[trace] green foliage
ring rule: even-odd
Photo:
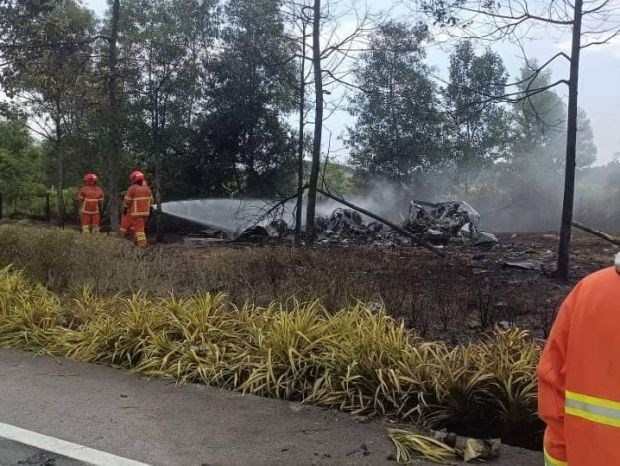
[[[566,106],[560,96],[550,88],[521,101],[515,107],[514,113],[516,124],[513,138],[512,157],[518,172],[528,176],[533,169],[538,169],[542,174],[546,171],[559,171],[564,169],[566,150],[566,127],[567,123]],[[593,164],[596,158],[597,149],[594,143],[594,137],[591,125],[585,110],[579,108],[578,117],[577,168],[585,168]],[[543,89],[551,84],[551,72],[543,72],[539,74],[533,74],[532,68],[524,67],[521,72],[520,83],[520,89],[524,94],[532,90]]]
[[[0,191],[8,202],[22,196],[40,195],[45,194],[44,179],[42,175],[42,152],[41,147],[34,143],[25,125],[20,120],[0,120]]]
[[[497,330],[484,340],[451,349],[441,342],[426,342],[381,311],[371,312],[361,304],[341,309],[326,309],[314,303],[273,303],[264,308],[252,305],[236,308],[224,295],[200,294],[185,298],[169,297],[155,301],[140,293],[126,299],[119,296],[98,296],[90,289],[77,290],[71,300],[63,300],[39,286],[30,284],[21,274],[5,269],[0,271],[0,346],[30,350],[81,361],[113,365],[152,377],[169,378],[181,383],[201,383],[260,396],[311,403],[356,413],[389,416],[399,420],[425,422],[434,427],[447,427],[462,433],[514,433],[530,435],[541,427],[536,415],[536,367],[542,350],[526,332]],[[471,419],[479,420],[478,424],[466,424]]]
[[[131,168],[145,169],[152,185],[167,199],[236,194],[262,197],[294,191],[296,136],[287,121],[296,108],[298,71],[296,67],[298,47],[291,18],[283,13],[283,0],[137,0],[121,2],[119,53],[120,112],[115,117],[121,126],[122,150],[119,171],[121,186]],[[562,98],[549,88],[510,107],[501,102],[508,76],[500,56],[488,49],[477,54],[469,41],[461,42],[450,57],[449,81],[444,89],[437,85],[433,70],[426,62],[425,44],[431,39],[427,25],[387,22],[374,31],[368,48],[359,58],[355,82],[359,89],[350,101],[350,112],[357,120],[346,136],[353,166],[363,182],[378,176],[421,187],[430,174],[457,174],[455,188],[476,189],[481,174],[490,173],[502,183],[542,184],[565,166],[566,111]],[[5,192],[31,192],[39,182],[58,192],[58,207],[65,187],[79,185],[85,171],[98,171],[104,186],[109,185],[106,156],[109,151],[109,119],[106,92],[109,68],[107,62],[109,17],[100,24],[78,0],[0,0],[0,56],[3,66],[0,83],[19,113],[28,118],[29,126],[43,138],[41,153],[32,166],[46,174],[31,182],[9,161],[15,157],[3,155]],[[595,160],[596,150],[592,128],[585,111],[579,110],[578,167],[589,167]],[[352,190],[352,182],[339,168],[328,164],[323,173],[325,184],[342,193]],[[524,68],[519,79],[521,93],[550,85],[550,75]],[[429,10],[443,11],[436,2],[425,2]]]
[[[509,138],[508,112],[500,102],[505,90],[507,75],[503,61],[499,55],[489,50],[477,56],[471,41],[465,41],[460,43],[450,57],[449,76],[449,83],[444,93],[448,123],[445,128],[449,135],[449,144],[451,151],[451,161],[461,168],[473,170],[492,165],[497,159],[505,157]]]
[[[353,178],[353,174],[347,167],[326,161],[323,165],[319,179],[319,187],[330,192],[342,195],[352,192],[356,185]]]
[[[127,92],[123,117],[128,130],[128,144],[135,160],[132,166],[141,167],[155,176],[155,186],[165,194],[178,190],[182,182],[178,164],[194,131],[193,124],[198,112],[198,104],[204,97],[202,81],[205,70],[202,62],[206,47],[211,47],[215,34],[216,1],[150,0],[146,1],[123,2],[121,12],[121,29],[123,33],[120,40],[123,71]]]
[[[35,17],[36,27],[30,27],[22,34],[17,35],[19,42],[10,44],[3,43],[0,49],[6,61],[0,82],[9,96],[15,98],[17,103],[16,111],[30,122],[30,126],[46,143],[47,152],[45,163],[57,193],[59,207],[64,205],[62,194],[67,178],[67,173],[74,175],[83,157],[83,141],[87,138],[89,117],[96,109],[97,93],[92,74],[93,37],[95,33],[96,22],[91,12],[73,0],[63,0],[56,2],[46,2],[45,8],[37,10]]]
[[[349,130],[348,140],[353,165],[367,172],[380,174],[388,177],[409,181],[418,169],[428,170],[442,165],[442,121],[437,98],[437,89],[430,76],[430,68],[422,62],[425,54],[421,44],[429,38],[427,26],[420,24],[413,27],[398,23],[390,23],[381,27],[377,35],[372,39],[370,51],[363,55],[360,69],[356,76],[359,87],[365,89],[352,100],[351,114],[358,118],[355,127]]]
[[[198,132],[184,165],[184,172],[192,195],[234,192],[255,195],[268,195],[280,191],[282,181],[288,183],[289,175],[293,173],[296,143],[289,128],[282,120],[283,115],[291,111],[295,104],[294,87],[290,84],[295,82],[294,47],[284,36],[284,20],[281,10],[281,0],[264,0],[249,2],[241,0],[232,0],[226,4],[226,20],[221,35],[224,47],[211,64],[211,78],[207,84],[205,105]]]
[[[527,164],[546,169],[559,165],[564,156],[563,151],[565,140],[564,133],[566,108],[561,98],[552,90],[546,90],[538,93],[517,103],[515,107],[515,114],[516,126],[512,151],[514,164]],[[521,71],[520,80],[520,89],[524,94],[530,89],[542,89],[550,84],[550,73],[544,72],[534,76],[531,68],[525,67]]]
[[[595,144],[594,138],[594,134],[589,117],[583,108],[578,108],[577,123],[577,149],[576,160],[578,168],[587,168],[594,164],[598,150]]]

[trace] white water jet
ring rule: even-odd
[[[252,199],[215,198],[203,199],[171,202],[163,202],[162,209],[164,213],[200,224],[211,228],[229,233],[237,233],[257,224],[265,227],[273,218],[261,219],[278,200]],[[401,214],[407,212],[409,203],[399,198],[400,193],[395,189],[384,186],[364,195],[351,195],[348,200],[366,209],[376,213],[391,221],[398,222],[402,220]],[[335,200],[319,197],[316,208],[317,216],[330,216],[334,210],[343,206]],[[284,213],[282,219],[292,228],[295,223],[296,200],[292,200],[284,205]],[[305,201],[302,218],[305,226]]]
[[[229,233],[238,232],[257,224],[266,225],[270,219],[260,219],[268,211],[275,202],[261,199],[248,199],[214,198],[194,200],[169,202],[162,203],[162,211],[167,214],[194,222],[211,228]],[[294,219],[295,200],[284,206],[285,211],[283,220],[292,226]]]

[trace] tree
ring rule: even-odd
[[[202,98],[201,75],[205,70],[201,62],[208,57],[206,50],[212,43],[215,33],[213,21],[213,2],[194,0],[149,0],[148,5],[142,2],[128,3],[124,6],[122,28],[124,33],[121,41],[128,98],[128,123],[129,145],[133,153],[140,156],[141,165],[153,171],[155,196],[158,204],[157,226],[158,240],[162,237],[161,208],[163,192],[171,190],[176,181],[174,168],[179,154],[184,151],[186,142],[191,136],[192,125],[196,118],[198,101]],[[186,18],[182,22],[177,18]]]
[[[223,194],[242,193],[260,196],[276,193],[281,190],[280,182],[290,183],[290,173],[294,170],[295,140],[283,117],[295,108],[295,90],[293,84],[297,74],[293,60],[295,56],[293,44],[284,37],[284,25],[280,0],[261,0],[257,1],[231,0],[226,7],[226,22],[221,34],[221,50],[211,61],[203,110],[196,138],[191,145],[186,176],[194,193],[206,192]]]
[[[513,130],[513,137],[510,163],[519,168],[518,172],[529,174],[535,169],[543,173],[550,170],[554,171],[564,166],[563,161],[565,154],[565,139],[566,107],[562,99],[552,88],[548,88],[551,83],[551,72],[543,71],[532,77],[539,65],[536,61],[522,68],[518,88],[523,96],[527,96],[528,87],[545,90],[515,103],[513,112],[515,123]]]
[[[297,89],[299,107],[298,112],[299,123],[298,130],[297,172],[297,198],[295,214],[295,243],[298,247],[302,242],[303,205],[303,201],[305,189],[304,182],[304,170],[305,162],[304,158],[306,149],[305,145],[306,141],[305,134],[306,117],[307,81],[306,69],[307,53],[307,28],[311,21],[308,15],[309,7],[303,6],[299,15],[301,23],[300,29],[302,41],[300,48],[300,62],[299,85]]]
[[[586,168],[591,166],[595,162],[598,151],[594,139],[594,132],[589,118],[585,110],[582,107],[578,108],[577,121],[577,131],[578,135],[576,161],[578,168]]]
[[[508,142],[508,113],[498,99],[505,93],[507,74],[503,61],[499,55],[487,49],[483,54],[477,56],[471,41],[464,41],[459,43],[450,57],[449,74],[449,82],[444,92],[448,124],[447,129],[450,135],[451,158],[459,169],[465,169],[468,173],[490,165],[498,159],[505,156]],[[489,96],[481,102],[480,95]]]
[[[524,1],[503,3],[480,0],[422,0],[422,8],[432,14],[438,23],[451,26],[462,25],[472,32],[472,37],[484,40],[500,40],[508,38],[520,44],[522,39],[531,39],[533,31],[536,27],[567,29],[571,31],[572,36],[570,53],[558,52],[535,70],[527,84],[525,96],[522,91],[519,100],[525,100],[555,86],[566,84],[568,88],[568,101],[564,190],[557,273],[559,278],[568,281],[575,188],[575,174],[577,162],[578,96],[580,61],[581,52],[584,48],[604,44],[620,36],[620,25],[617,20],[618,6],[610,0],[563,0],[558,3],[549,4]],[[537,88],[532,85],[538,75],[557,59],[566,59],[569,64],[569,79],[563,79],[542,88]],[[513,101],[518,93],[506,93],[504,97]],[[481,29],[474,25],[480,18],[485,19]]]
[[[362,90],[351,101],[351,114],[357,117],[355,127],[350,129],[347,142],[351,150],[351,157],[353,165],[366,171],[402,181],[409,180],[418,170],[429,170],[442,164],[442,120],[437,97],[438,90],[430,76],[430,68],[422,62],[426,54],[421,45],[428,37],[427,27],[421,23],[411,28],[399,23],[390,23],[380,27],[378,33],[371,39],[370,50],[362,55],[362,64],[356,76],[358,85]]]
[[[355,186],[353,180],[353,175],[347,166],[329,162],[330,161],[326,160],[321,171],[319,186],[321,190],[334,193],[340,196],[346,195],[352,191]]]
[[[51,11],[60,4],[62,0],[0,0],[0,55],[1,59],[0,66],[11,66],[11,58],[15,55],[28,56],[33,59],[38,57],[42,50],[53,48],[57,44],[44,41],[36,40],[38,32],[46,20]]]
[[[119,225],[119,213],[120,215],[118,180],[118,169],[121,147],[122,147],[118,96],[118,41],[120,17],[120,0],[112,0],[110,30],[110,34],[108,40],[108,80],[107,84],[108,98],[108,148],[107,166],[108,170],[109,206],[111,226],[114,231],[118,231]]]
[[[31,130],[52,143],[52,154],[57,168],[56,183],[60,222],[64,222],[64,207],[63,190],[65,183],[66,155],[70,152],[66,144],[73,137],[78,136],[86,114],[93,108],[94,90],[91,85],[92,75],[92,48],[95,26],[95,21],[90,12],[72,0],[66,0],[59,2],[47,2],[44,9],[37,9],[36,26],[12,33],[17,42],[2,45],[2,54],[6,61],[2,78],[2,84],[8,95],[24,114]],[[31,4],[25,3],[22,11],[29,11]]]
[[[516,103],[514,107],[515,124],[512,145],[512,153],[511,162],[524,173],[532,173],[533,168],[542,172],[564,170],[565,166],[566,138],[566,106],[560,96],[552,88],[546,90]],[[588,116],[584,109],[578,108],[578,131],[577,156],[576,160],[577,168],[585,168],[593,164],[596,159],[597,148],[594,142],[594,134]],[[525,95],[532,71],[538,66],[535,62],[532,66],[526,66],[521,70],[520,88]],[[533,85],[537,88],[543,88],[549,85],[552,79],[549,71],[539,73],[536,77]]]
[[[306,236],[309,244],[314,236],[317,194],[321,167],[324,127],[325,123],[334,112],[341,109],[341,105],[346,99],[346,91],[357,87],[348,79],[352,74],[351,64],[358,53],[366,35],[372,28],[368,10],[362,13],[356,9],[355,2],[350,6],[339,0],[287,0],[285,12],[290,18],[289,24],[297,24],[301,38],[287,29],[285,37],[296,46],[295,54],[312,64],[312,77],[308,79],[304,76],[304,88],[312,87],[314,99],[312,157],[309,177],[306,216]],[[351,28],[351,22],[345,26],[342,20],[347,17],[357,19]],[[300,128],[305,127],[305,116],[300,113]],[[308,36],[305,32],[306,24],[312,24],[312,31]],[[335,84],[342,86],[335,94],[331,89]],[[302,95],[300,90],[298,85],[298,95]],[[306,50],[310,53],[306,57]]]
[[[321,155],[323,132],[324,108],[324,93],[322,51],[321,44],[322,22],[322,7],[321,0],[314,0],[313,9],[312,36],[312,66],[314,74],[314,93],[315,99],[314,126],[312,158],[311,168],[309,180],[308,201],[306,216],[306,236],[309,243],[314,241],[316,209],[316,203],[318,183],[321,160]]]
[[[45,193],[44,180],[44,173],[42,169],[42,152],[41,147],[35,144],[24,122],[17,119],[0,120],[0,191],[6,201],[16,200],[21,197],[39,193]]]

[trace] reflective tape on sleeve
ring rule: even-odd
[[[605,399],[577,393],[566,390],[565,397],[565,410],[566,414],[584,419],[595,423],[602,424],[614,427],[620,427],[620,403],[615,401]]]

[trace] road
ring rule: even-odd
[[[84,364],[9,350],[0,350],[0,465],[13,465],[39,454],[52,454],[58,458],[56,463],[33,463],[42,465],[69,466],[86,463],[124,466],[139,464],[175,466],[256,465],[290,464],[295,465],[331,464],[346,465],[396,465],[388,459],[393,450],[384,425],[377,422],[363,422],[350,415],[300,404],[241,395],[198,385],[179,387],[167,381],[150,380],[107,367]],[[542,464],[541,454],[505,447],[499,465],[529,466]]]
[[[74,460],[20,443],[14,442],[0,438],[0,464],[10,466],[78,466],[84,466],[86,463]]]

